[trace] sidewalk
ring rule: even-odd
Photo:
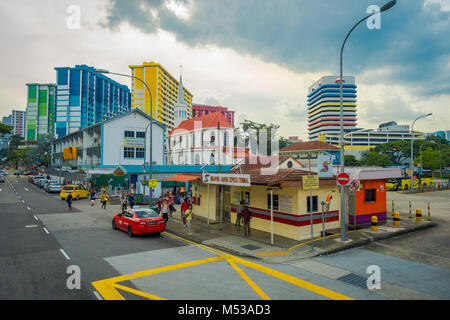
[[[349,229],[347,236],[351,241],[347,242],[340,242],[340,233],[326,235],[324,245],[322,238],[315,238],[313,252],[310,240],[299,241],[274,235],[274,243],[272,247],[270,233],[255,230],[251,230],[251,237],[244,237],[244,226],[236,227],[230,223],[222,223],[222,230],[219,230],[219,223],[209,224],[205,221],[194,218],[191,224],[192,235],[188,235],[181,218],[180,207],[176,205],[176,211],[166,224],[166,232],[179,236],[199,244],[203,244],[234,255],[252,258],[271,263],[286,263],[291,261],[325,255],[368,244],[373,242],[430,227],[435,226],[434,222],[426,220],[426,216],[421,222],[415,222],[415,217],[409,218],[405,215],[401,216],[400,227],[394,227],[392,218],[388,218],[387,224],[378,226],[378,231],[374,232],[369,228],[354,231]],[[73,206],[85,212],[90,212],[111,218],[120,211],[120,205],[108,204],[106,211],[101,209],[98,201],[95,207],[90,207],[87,202],[74,202]],[[321,225],[316,227],[321,229]],[[149,206],[140,206],[144,208]]]

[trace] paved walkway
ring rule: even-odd
[[[243,226],[238,227],[230,223],[223,223],[219,231],[219,223],[209,224],[203,220],[194,218],[191,224],[191,236],[187,232],[181,218],[180,210],[178,205],[172,217],[170,217],[166,227],[166,232],[182,237],[191,241],[209,246],[241,256],[254,258],[268,262],[279,263],[286,263],[292,261],[321,255],[325,255],[351,248],[364,245],[374,241],[380,240],[424,228],[432,227],[436,224],[431,221],[426,221],[426,215],[422,222],[416,222],[414,218],[401,217],[401,227],[394,227],[392,218],[388,218],[387,224],[380,226],[378,232],[374,232],[369,229],[349,230],[347,234],[349,241],[345,242],[340,241],[340,233],[328,235],[324,238],[315,238],[313,247],[310,240],[299,241],[274,235],[274,245],[271,245],[271,234],[257,230],[251,230],[251,237],[244,237]],[[120,206],[109,204],[106,210],[100,208],[99,201],[92,208],[86,200],[72,203],[74,207],[86,212],[90,211],[99,214],[106,214],[111,218],[120,211]]]

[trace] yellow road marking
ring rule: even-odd
[[[237,266],[233,261],[233,257],[228,257],[226,260],[239,274],[250,286],[263,300],[271,300],[270,297],[263,292],[242,270],[242,269]]]
[[[240,264],[267,274],[323,296],[333,299],[342,300],[352,300],[354,299],[289,275],[278,271],[225,253],[171,234],[164,233],[173,238],[178,239],[207,251],[218,254],[219,256],[168,266],[142,271],[131,274],[92,282],[92,284],[105,300],[126,300],[116,289],[120,289],[138,295],[151,299],[166,299],[148,293],[137,290],[118,284],[120,282],[164,272],[170,271],[217,261],[226,260],[262,299],[266,300],[270,299],[236,264]]]
[[[232,259],[236,262],[254,269],[275,277],[290,283],[331,299],[338,300],[354,300],[354,299],[338,293],[308,282],[270,268],[250,262],[240,258],[235,257]]]
[[[137,290],[121,285],[115,284],[114,286],[115,288],[135,294],[141,296],[154,300],[168,300],[168,299],[156,296],[156,295],[149,294],[145,292]]]
[[[293,249],[300,246],[311,243],[313,241],[309,240],[311,241],[304,242],[296,245],[288,249],[289,250]],[[330,235],[325,237],[326,239],[332,237],[338,236],[342,234],[341,233],[337,233],[337,234]],[[349,233],[353,233],[351,232],[362,231],[360,230],[353,230],[351,231],[346,232]],[[321,237],[313,240],[315,241],[313,242],[323,239],[323,237]]]

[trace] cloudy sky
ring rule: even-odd
[[[222,104],[237,112],[236,118],[279,124],[281,136],[295,135],[306,140],[306,97],[308,87],[321,76],[339,74],[339,50],[346,33],[358,20],[365,16],[369,5],[382,6],[387,0],[157,0],[5,0],[0,3],[1,48],[0,99],[0,117],[9,114],[12,109],[26,110],[26,83],[38,82],[43,83],[55,82],[55,67],[85,64],[118,72],[129,73],[128,65],[151,61],[159,62],[175,76],[179,76],[179,65],[183,64],[183,83],[194,95],[194,102]],[[364,22],[353,33],[346,46],[344,57],[344,75],[355,75],[358,87],[358,128],[376,128],[380,122],[395,120],[401,124],[410,124],[415,117],[425,112],[433,112],[433,116],[416,124],[415,128],[425,131],[450,130],[450,0],[398,0],[396,6],[381,15],[381,29],[369,29]],[[119,82],[130,85],[126,78],[114,78]],[[80,14],[79,29],[77,24],[78,9]]]

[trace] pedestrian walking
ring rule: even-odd
[[[69,210],[72,210],[72,205],[71,207],[72,203],[73,197],[71,193],[68,193],[70,194],[66,197],[66,201],[68,205]]]
[[[186,230],[188,235],[192,235],[191,230],[191,222],[193,218],[193,214],[192,205],[190,204],[185,212],[185,219],[186,223],[185,224]]]
[[[250,236],[250,228],[251,212],[249,211],[247,206],[245,204],[244,208],[243,206],[242,217],[244,225],[244,236]]]
[[[162,205],[162,215],[165,222],[166,224],[168,220],[169,209],[169,206],[166,200],[165,199]]]
[[[90,194],[90,205],[93,206],[94,206],[95,202],[96,195],[94,191],[93,190]]]
[[[135,199],[133,195],[134,194],[129,193],[128,198],[128,204],[129,204],[131,209],[133,209],[133,207],[135,204]]]
[[[107,192],[106,191],[104,192],[103,193],[101,197],[102,206],[101,208],[106,210],[106,205],[109,197],[108,196]]]
[[[189,206],[189,205],[186,199],[185,198],[181,198],[181,207],[180,205],[181,210],[181,214],[183,221],[183,222],[186,227],[187,222],[186,221],[186,212]]]
[[[170,217],[172,217],[172,213],[176,210],[175,209],[173,205],[173,199],[170,197],[169,197],[167,202],[168,202]]]
[[[244,201],[243,203],[242,199],[237,207],[237,215],[235,225],[236,227],[240,227],[241,220],[242,218],[242,213]]]
[[[122,209],[122,213],[123,212],[127,209],[128,201],[128,200],[125,194],[123,192],[121,202]]]

